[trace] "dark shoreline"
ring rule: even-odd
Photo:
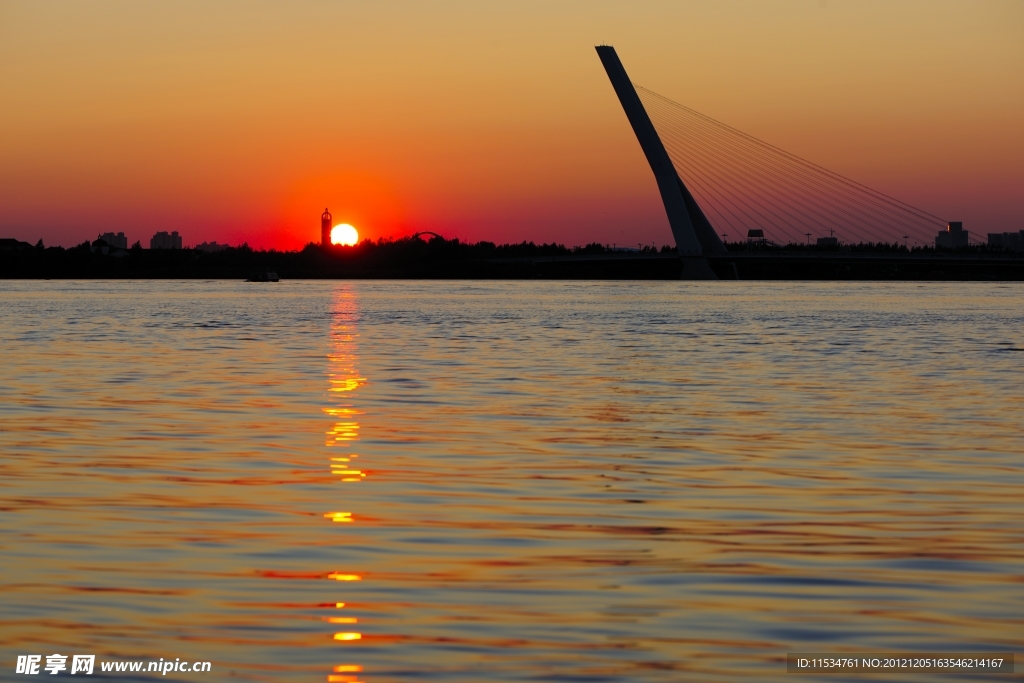
[[[416,239],[361,244],[350,248],[323,248],[314,244],[295,252],[257,251],[244,247],[209,253],[193,250],[117,250],[86,244],[71,249],[30,247],[0,250],[0,279],[247,279],[270,270],[283,279],[573,279],[672,280],[684,277],[684,264],[671,247],[626,251],[596,244],[570,249],[560,245],[527,243],[497,246],[488,242],[469,244],[435,238],[428,242]],[[957,251],[911,250],[895,245],[863,245],[827,250],[794,246],[783,248],[754,249],[732,244],[728,253],[710,256],[707,261],[721,280],[767,280],[1024,281],[1024,255],[976,247]]]

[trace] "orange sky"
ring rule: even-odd
[[[179,230],[187,245],[213,240],[292,249],[319,238],[319,214],[329,205],[336,222],[352,222],[364,237],[399,236],[426,229],[468,240],[669,243],[671,238],[652,176],[592,47],[600,42],[615,45],[633,80],[717,119],[980,233],[1024,228],[1024,2],[777,1],[773,2],[387,2],[207,0],[53,2],[0,0],[0,236],[70,246],[110,229],[146,244],[155,230]]]

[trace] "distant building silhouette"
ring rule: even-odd
[[[763,229],[749,229],[747,235],[747,240],[748,244],[765,244],[766,240]]]
[[[89,244],[90,252],[119,257],[124,257],[128,255],[127,246],[127,241],[122,232],[120,239],[112,233],[108,233],[99,237]],[[108,237],[112,238],[113,244],[107,240]]]
[[[196,246],[195,250],[210,253],[222,251],[228,248],[231,245],[223,244],[219,244],[215,241],[210,243],[204,242]]]
[[[968,231],[964,231],[962,227],[962,222],[950,222],[947,226],[946,230],[937,234],[935,244],[936,248],[951,248],[964,247],[968,246]]]
[[[822,247],[838,247],[838,238],[834,236],[829,236],[827,237],[821,237],[817,238],[816,242],[817,246]]]
[[[326,207],[325,210],[321,217],[321,246],[330,246],[331,244],[332,216]]]
[[[159,231],[150,239],[150,249],[182,249],[182,240],[177,231],[174,231],[169,234],[165,231]]]
[[[1013,251],[1024,252],[1024,229],[1018,232],[988,233],[988,245],[1007,248]]]
[[[105,241],[109,247],[124,249],[128,249],[128,242],[124,233],[120,232],[116,234],[112,232],[107,232],[97,236],[99,237],[97,239]]]

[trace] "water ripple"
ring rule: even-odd
[[[796,651],[1014,651],[1024,646],[1024,537],[1020,523],[1024,464],[1019,415],[1024,414],[1022,289],[1015,284],[282,282],[272,286],[222,282],[0,282],[0,342],[5,354],[0,387],[0,641],[5,663],[22,653],[94,653],[101,657],[211,660],[217,679],[367,681],[680,681],[786,680],[785,653]]]

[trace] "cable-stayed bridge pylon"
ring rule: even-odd
[[[614,49],[609,46],[597,46],[597,51],[615,91],[654,174],[683,265],[682,277],[686,279],[718,279],[706,258],[706,253],[726,251],[714,229],[680,178],[668,153]]]
[[[656,166],[659,146],[669,160],[686,204],[692,230],[705,255],[715,254],[718,234],[730,235],[734,241],[742,241],[751,230],[762,230],[766,238],[777,243],[803,243],[814,238],[834,236],[845,243],[930,244],[947,221],[790,153],[629,81],[613,48],[601,45],[597,50],[657,178],[681,255],[685,255],[678,233],[686,231],[686,226],[678,226],[669,207],[673,198],[660,177],[669,172]],[[717,239],[699,234],[699,225],[704,220]],[[656,141],[644,140],[643,119],[648,123]]]

